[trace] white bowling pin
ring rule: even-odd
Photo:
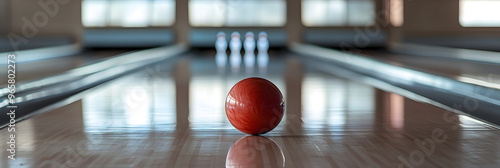
[[[226,52],[227,48],[227,43],[226,39],[225,34],[224,32],[220,32],[217,34],[217,38],[215,46],[217,51],[216,57],[215,60],[218,68],[220,69],[225,67],[227,62],[227,56]]]
[[[255,43],[254,34],[251,32],[247,32],[245,36],[244,47],[245,50],[244,61],[247,71],[253,71],[253,68],[255,64]]]
[[[257,61],[259,68],[267,68],[268,63],[269,59],[268,53],[269,43],[267,39],[267,33],[263,32],[260,32],[258,37],[257,46],[258,50]]]
[[[230,48],[231,52],[230,59],[229,57],[231,66],[234,71],[239,71],[239,70],[241,63],[241,52],[240,54],[242,43],[241,45],[240,34],[237,32],[233,32],[231,35]]]
[[[217,52],[226,52],[227,48],[227,43],[226,36],[224,32],[219,32],[217,35],[216,46],[215,44]]]

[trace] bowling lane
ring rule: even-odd
[[[409,55],[393,53],[383,50],[360,50],[361,53],[367,56],[395,65],[443,76],[465,82],[492,88],[500,89],[500,67],[498,64],[492,63],[487,63],[475,61],[466,61],[458,59],[438,57],[428,56]],[[469,53],[481,54],[481,52],[476,52],[472,51]],[[421,51],[414,51],[415,53],[419,53]],[[443,53],[435,53],[439,55]],[[451,51],[454,51],[452,48]],[[461,49],[454,49],[457,50]]]
[[[234,74],[227,66],[225,72],[218,72],[214,60],[215,53],[199,51],[189,54],[172,69],[160,65],[148,67],[143,71],[123,77],[72,98],[73,102],[16,124],[16,161],[7,159],[8,152],[0,153],[1,167],[48,167],[52,166],[67,167],[230,167],[336,167],[470,167],[474,166],[491,167],[500,164],[499,131],[475,120],[427,104],[419,103],[396,94],[379,90],[370,86],[341,78],[315,70],[283,52],[270,51],[271,59],[266,73],[255,68],[253,73],[239,72]],[[262,76],[275,83],[285,96],[286,111],[283,119],[276,129],[262,136],[248,136],[233,128],[225,116],[224,107],[225,96],[235,83],[248,76]],[[7,140],[10,133],[3,128],[0,132],[0,138]],[[0,143],[1,148],[8,149],[7,143]]]
[[[19,83],[40,79],[51,76],[63,73],[64,72],[76,68],[91,64],[103,59],[116,55],[132,51],[128,49],[117,49],[109,50],[93,50],[83,51],[77,54],[66,56],[48,59],[38,60],[33,62],[19,63],[16,64],[16,82]],[[0,65],[0,69],[5,69],[4,71],[0,71],[1,78],[0,85],[7,85],[7,64],[4,65]],[[21,55],[17,55],[17,57],[23,57],[22,53]]]

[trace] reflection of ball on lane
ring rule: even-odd
[[[241,168],[252,167],[256,167],[260,168],[265,167],[271,167],[275,168],[280,167],[284,167],[285,162],[283,153],[278,145],[272,140],[266,137],[258,136],[247,136],[238,140],[230,149],[227,156],[226,161],[226,167],[237,167]]]
[[[242,132],[249,134],[262,134],[272,130],[277,126],[283,117],[284,105],[283,97],[279,89],[274,84],[267,80],[262,78],[253,77],[245,79],[235,84],[228,94],[225,107],[227,116],[229,120],[234,127]]]

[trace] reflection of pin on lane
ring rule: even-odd
[[[257,61],[259,68],[259,69],[264,70],[266,69],[269,61],[268,51],[269,47],[269,43],[267,37],[267,33],[263,32],[260,32],[258,36],[257,47],[258,50]]]
[[[240,38],[240,34],[237,32],[233,32],[231,35],[230,47],[231,53],[230,58],[230,62],[232,69],[234,72],[238,72],[241,64],[241,53],[240,53],[242,45],[241,42]]]
[[[253,33],[251,32],[247,32],[245,36],[244,45],[245,54],[244,57],[244,62],[247,72],[252,72],[255,64],[255,38]]]
[[[215,60],[218,68],[221,69],[222,69],[226,66],[227,60],[226,49],[227,51],[227,45],[226,36],[224,32],[220,32],[217,34],[217,38],[215,46],[217,52]]]
[[[285,159],[283,154],[279,146],[271,139],[266,137],[260,136],[247,136],[238,140],[230,149],[227,155],[226,162],[226,167],[234,167],[243,168],[252,167],[250,168],[259,167],[271,167],[276,168],[285,166]]]

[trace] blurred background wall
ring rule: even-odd
[[[0,33],[4,38],[4,34],[10,30],[10,5],[10,1],[6,0],[0,0]]]
[[[45,38],[63,40],[63,39],[70,40],[73,42],[80,43],[83,29],[81,19],[81,9],[82,0],[9,0],[10,4],[10,9],[16,9],[14,10],[10,10],[11,32],[22,35],[23,27],[28,26],[31,24],[38,30],[34,38]],[[42,6],[46,6],[45,10]],[[46,5],[39,5],[44,4]]]
[[[500,42],[500,26],[463,26],[460,22],[460,15],[461,3],[468,0],[321,0],[276,0],[260,1],[184,0],[153,0],[149,1],[139,0],[118,1],[100,0],[0,0],[0,33],[11,32],[21,34],[25,25],[24,17],[33,23],[33,16],[37,16],[39,20],[43,20],[41,12],[49,15],[38,3],[57,2],[59,8],[57,13],[53,16],[49,16],[47,24],[37,28],[36,38],[47,38],[51,39],[58,38],[61,43],[64,39],[87,46],[126,47],[137,45],[143,47],[168,44],[179,42],[201,47],[211,47],[217,31],[239,31],[243,33],[247,31],[266,31],[273,32],[274,36],[270,35],[270,41],[277,46],[283,46],[296,42],[310,43],[333,47],[338,47],[342,42],[354,44],[353,40],[376,27],[382,30],[375,35],[369,37],[371,42],[368,46],[383,47],[389,42],[407,42],[459,47],[486,49],[499,48],[497,44]],[[132,9],[137,10],[142,6],[146,6],[145,11],[156,11],[144,22],[136,22],[140,25],[131,25],[126,19],[136,15],[128,15]],[[93,19],[97,22],[82,26],[82,17],[84,23],[86,18]],[[396,15],[398,10],[393,10],[395,3],[400,5],[401,16]],[[94,2],[101,2],[108,5],[104,8],[96,7]],[[392,23],[394,16],[401,17],[399,25]],[[262,7],[263,2],[268,3],[269,8]],[[253,10],[256,15],[258,19],[252,19]],[[239,21],[247,21],[248,25]],[[128,3],[119,5],[114,3]],[[134,1],[138,4],[129,4]]]

